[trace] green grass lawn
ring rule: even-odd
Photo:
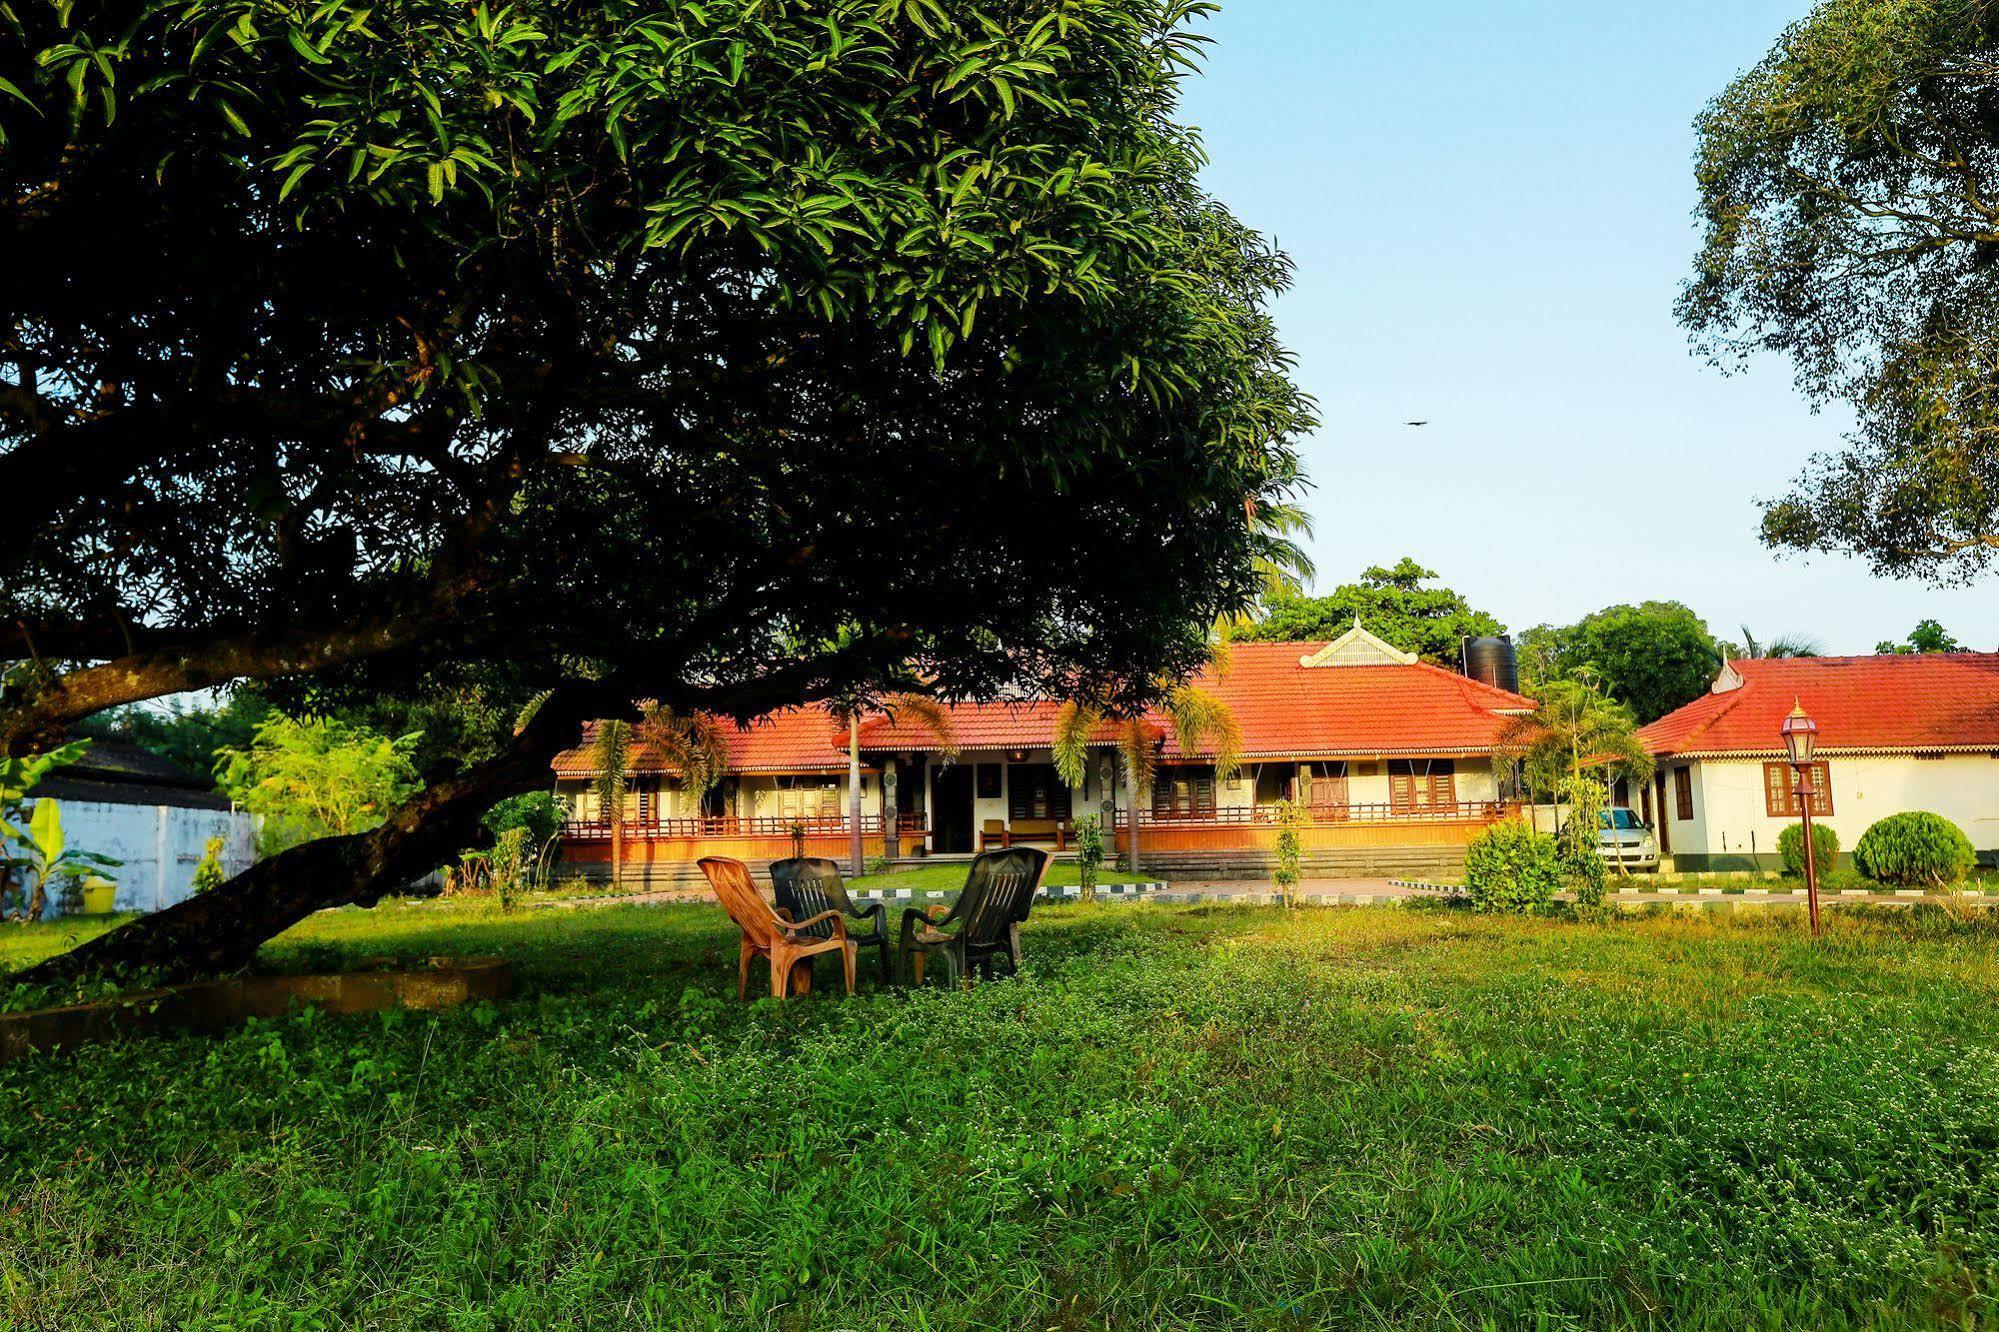
[[[1806,943],[1796,913],[1751,922],[1651,916],[1604,924],[1478,918],[1452,911],[1052,906],[1029,924],[1027,976],[952,994],[939,990],[737,1004],[734,936],[713,906],[527,912],[391,906],[319,916],[272,947],[273,961],[299,966],[385,955],[500,953],[515,962],[522,992],[510,1002],[429,1016],[293,1017],[226,1036],[97,1047],[0,1069],[0,1327],[27,1328],[1240,1328],[1971,1327],[1999,1318],[1999,935],[1926,906],[1898,916],[1840,912],[1824,945]],[[0,966],[61,946],[59,929],[0,930]]]

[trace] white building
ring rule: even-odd
[[[1640,738],[1659,762],[1655,780],[1630,802],[1656,828],[1667,867],[1692,872],[1778,867],[1777,838],[1784,828],[1799,821],[1799,800],[1779,730],[1784,718],[1797,703],[1819,724],[1813,779],[1812,817],[1837,831],[1844,859],[1867,828],[1888,814],[1929,811],[1957,823],[1988,865],[1999,859],[1999,654],[1937,654],[1737,661],[1726,665],[1705,696],[1641,729]]]
[[[118,911],[152,912],[174,904],[190,895],[194,871],[210,838],[224,838],[221,861],[226,876],[240,872],[254,861],[254,819],[233,809],[230,801],[171,762],[127,743],[96,741],[77,764],[55,770],[34,791],[35,798],[59,801],[68,845],[115,858],[123,864],[103,872],[116,883],[115,905]],[[52,895],[48,910],[60,910]]]

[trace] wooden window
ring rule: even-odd
[[[1213,818],[1215,814],[1215,786],[1212,768],[1169,767],[1158,770],[1153,783],[1153,814],[1156,819],[1186,819]]]
[[[975,787],[977,799],[997,799],[1002,795],[1003,767],[998,764],[982,764],[975,767]]]
[[[1068,821],[1071,813],[1071,791],[1067,784],[1061,780],[1052,765],[1014,765],[1008,774],[1009,816],[1012,821]]]
[[[1415,760],[1391,760],[1388,767],[1392,812],[1408,814],[1455,809],[1454,759],[1419,759]]]
[[[789,777],[780,776],[778,780],[779,792],[778,808],[781,817],[788,820],[833,819],[841,816],[842,793],[840,779],[832,777],[805,776]]]
[[[1766,799],[1766,813],[1772,818],[1796,818],[1801,816],[1800,802],[1796,793],[1797,775],[1789,763],[1776,762],[1764,764],[1764,780]],[[1813,763],[1808,771],[1811,791],[1811,812],[1814,817],[1826,817],[1834,813],[1828,767],[1825,763]]]
[[[1683,766],[1675,769],[1673,773],[1675,797],[1675,810],[1676,818],[1681,821],[1689,821],[1694,817],[1691,772],[1690,768]]]

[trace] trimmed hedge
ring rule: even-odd
[[[1805,861],[1802,824],[1793,824],[1783,829],[1778,839],[1778,849],[1785,872],[1795,876],[1803,876],[1805,872]],[[1837,833],[1823,822],[1812,826],[1812,839],[1815,850],[1814,859],[1819,876],[1824,876],[1832,871],[1841,848]]]
[[[1854,849],[1854,862],[1861,875],[1880,883],[1895,886],[1939,887],[1961,881],[1975,864],[1975,852],[1964,832],[1950,820],[1930,812],[1906,812],[1889,816],[1873,824],[1860,838]]]
[[[1466,885],[1474,910],[1481,912],[1526,913],[1546,909],[1561,884],[1556,839],[1550,835],[1537,833],[1522,821],[1508,820],[1493,825],[1468,844],[1465,856]]]

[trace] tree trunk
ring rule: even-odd
[[[610,814],[611,822],[611,863],[610,886],[614,893],[620,889],[622,878],[624,817],[622,796],[616,803]]]
[[[1121,757],[1119,763],[1125,770],[1125,785],[1128,796],[1128,870],[1136,877],[1141,873],[1139,815],[1140,794],[1136,782],[1136,773]]]
[[[864,873],[864,843],[861,829],[862,809],[860,782],[859,733],[859,716],[857,708],[849,715],[849,804],[851,876],[858,878]]]

